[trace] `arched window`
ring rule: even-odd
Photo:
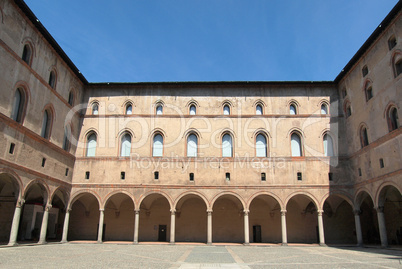
[[[396,108],[394,107],[390,107],[387,114],[387,119],[389,130],[390,132],[399,128],[398,116],[398,112]]]
[[[160,103],[158,106],[157,104],[156,111],[156,115],[162,115],[163,113],[163,107]]]
[[[196,106],[192,104],[189,109],[189,114],[192,115],[196,115]]]
[[[325,134],[323,138],[324,154],[326,156],[334,156],[334,154],[333,141],[331,136],[327,134]]]
[[[222,138],[222,157],[233,157],[233,147],[232,138],[230,134],[225,134]]]
[[[86,156],[89,157],[94,157],[96,153],[97,141],[97,137],[95,133],[92,133],[87,136],[87,147]]]
[[[93,103],[92,106],[92,115],[98,115],[99,111],[99,105],[97,103]]]
[[[49,78],[48,84],[49,84],[51,88],[55,88],[56,84],[56,74],[54,70],[53,69],[50,73]]]
[[[126,157],[130,156],[131,150],[131,135],[127,133],[121,137],[121,151],[120,156],[125,157]]]
[[[373,93],[372,86],[370,82],[368,82],[367,84],[366,82],[365,90],[366,102],[370,100],[372,97],[373,99]]]
[[[69,92],[68,103],[71,105],[69,106],[73,106],[74,102],[74,95],[73,91],[71,91]]]
[[[368,67],[366,66],[365,65],[362,69],[362,74],[364,78],[368,73]]]
[[[396,39],[394,35],[392,35],[388,40],[389,51],[390,50],[392,50],[397,44],[397,43]]]
[[[256,107],[256,115],[262,115],[263,113],[263,109],[261,105],[259,103]]]
[[[63,147],[64,150],[69,151],[71,143],[70,142],[71,132],[69,126],[66,125],[64,129]]]
[[[296,115],[297,113],[297,106],[294,104],[290,104],[289,108],[291,116],[292,115]]]
[[[196,135],[194,134],[190,134],[187,139],[187,157],[197,157],[198,139]]]
[[[328,114],[328,109],[327,104],[323,103],[321,106],[321,114],[324,114],[322,115]]]
[[[226,104],[225,106],[224,104],[223,111],[223,115],[230,115],[230,106]]]
[[[11,116],[11,118],[17,122],[22,123],[25,109],[26,102],[24,93],[22,89],[18,88],[15,92],[14,99],[13,108]]]
[[[153,139],[153,154],[151,154],[155,157],[162,157],[163,155],[163,138],[161,134],[156,134]]]
[[[29,65],[31,65],[31,61],[32,51],[31,47],[27,44],[25,44],[23,50],[22,57],[21,57],[23,61],[27,63]]]
[[[399,76],[402,72],[402,59],[399,59],[395,64],[395,71],[396,77]]]
[[[44,112],[43,116],[42,127],[41,136],[46,139],[49,139],[50,137],[51,128],[52,120],[52,115],[49,110],[46,109]]]
[[[126,114],[128,115],[132,115],[132,103],[131,105],[130,103],[126,105]]]
[[[364,127],[361,127],[360,135],[361,145],[362,148],[369,145],[369,143],[367,131],[366,127],[362,126]]]
[[[258,134],[256,138],[256,157],[267,157],[267,140],[264,134]]]
[[[302,147],[301,140],[300,136],[296,133],[293,133],[291,136],[291,149],[292,157],[298,157],[302,156]]]

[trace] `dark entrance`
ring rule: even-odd
[[[261,226],[259,225],[254,225],[253,228],[253,242],[257,243],[261,243],[262,239],[261,241]]]
[[[167,229],[167,225],[159,225],[158,237],[158,241],[161,242],[166,242],[167,232],[166,233]]]

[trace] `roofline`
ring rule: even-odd
[[[335,79],[334,82],[338,84],[344,77],[353,67],[363,55],[370,47],[377,38],[383,33],[400,11],[402,7],[402,1],[398,1],[398,2],[385,18],[365,42],[351,59],[341,71]]]
[[[31,22],[55,50],[73,72],[81,81],[84,85],[88,85],[88,82],[84,76],[75,65],[55,40],[39,20],[28,6],[23,0],[14,0],[14,2],[28,18]]]
[[[321,86],[332,87],[336,85],[333,81],[182,81],[184,82],[178,81],[180,82],[110,82],[92,83],[88,83],[87,87],[117,87],[152,86],[163,86],[167,87],[172,86],[210,86],[283,86]]]

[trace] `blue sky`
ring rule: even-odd
[[[99,0],[25,0],[27,4],[87,79],[91,82],[204,81],[310,81],[333,80],[385,17],[398,1],[394,0],[339,0],[335,1],[315,0],[281,0],[131,0],[110,1]]]

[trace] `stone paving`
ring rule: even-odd
[[[296,246],[253,246],[231,245],[215,245],[211,246],[191,244],[178,244],[174,245],[158,244],[143,244],[137,245],[116,243],[112,244],[70,243],[66,244],[54,244],[7,247],[0,248],[0,268],[161,268],[182,269],[205,268],[250,268],[254,269],[267,268],[366,268],[402,268],[402,251],[398,249],[393,249],[342,247]]]

